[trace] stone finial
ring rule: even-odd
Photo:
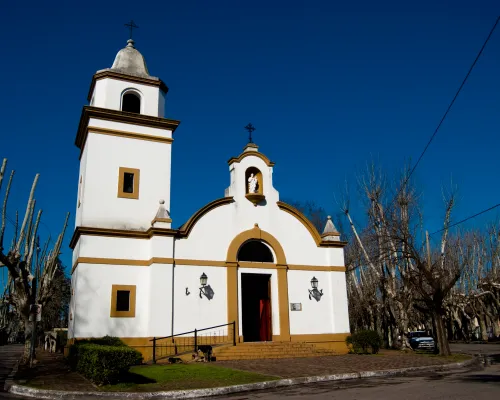
[[[130,48],[134,48],[135,50],[135,43],[133,39],[129,39],[127,42],[127,46],[126,47]]]
[[[170,219],[170,216],[168,210],[166,210],[164,206],[165,202],[163,199],[160,199],[159,202],[160,205],[159,206],[155,219]]]
[[[155,217],[151,223],[153,227],[154,225],[155,227],[155,223],[159,222],[160,223],[171,223],[170,213],[166,209],[164,205],[165,204],[165,200],[161,199],[159,201],[159,205],[158,210]]]
[[[321,236],[322,236],[323,240],[330,241],[336,241],[340,240],[340,234],[337,230],[334,224],[330,215],[328,215],[327,220],[325,227]]]

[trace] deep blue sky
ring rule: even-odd
[[[111,65],[118,50],[125,46],[128,34],[123,24],[132,18],[141,27],[135,32],[136,45],[145,57],[151,74],[162,78],[170,88],[167,100],[167,117],[182,120],[173,145],[172,186],[172,216],[177,227],[206,202],[222,197],[230,181],[226,160],[240,153],[247,140],[243,127],[250,121],[256,126],[255,139],[262,152],[276,162],[274,182],[283,199],[313,200],[333,214],[339,210],[333,198],[347,180],[352,188],[352,207],[355,218],[363,220],[355,180],[370,160],[375,160],[391,174],[400,171],[405,161],[417,159],[500,12],[499,1],[421,1],[411,5],[405,2],[269,1],[168,1],[144,3],[132,1],[40,2],[7,2],[2,8],[2,36],[1,86],[5,95],[0,96],[1,136],[0,158],[7,157],[17,173],[9,205],[9,216],[24,208],[34,173],[42,173],[36,197],[44,212],[41,233],[57,235],[67,210],[73,214],[63,250],[63,260],[69,266],[71,252],[67,245],[73,231],[79,162],[74,140],[80,115],[93,73]],[[499,202],[498,168],[500,113],[500,32],[498,28],[449,116],[414,175],[421,190],[428,230],[439,230],[443,213],[441,187],[453,181],[459,187],[460,198],[454,216],[456,221]],[[466,225],[472,227],[500,217],[499,209]]]

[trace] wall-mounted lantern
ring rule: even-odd
[[[200,284],[201,284],[199,296],[202,298],[202,294],[206,296],[208,298],[206,290],[207,280],[208,278],[206,274],[205,273],[202,273],[201,277],[200,275]]]
[[[313,277],[311,280],[312,291],[311,289],[307,289],[309,290],[309,298],[311,301],[313,297],[316,301],[320,301],[320,300],[323,294],[323,290],[318,290],[318,282],[317,278]]]

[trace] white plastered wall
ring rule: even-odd
[[[107,335],[122,337],[148,337],[149,307],[149,272],[147,268],[139,266],[115,265],[101,265],[80,263],[77,269],[76,289],[74,318],[75,324],[73,333],[75,337],[101,337]],[[135,318],[110,318],[112,285],[136,285],[136,299]]]
[[[134,230],[147,230],[157,212],[160,198],[165,200],[165,207],[168,211],[170,204],[170,182],[171,144],[126,138],[100,134],[89,133],[86,145],[87,152],[86,181],[84,188],[84,203],[81,207],[82,218],[80,222],[82,226]],[[139,199],[118,198],[119,167],[140,169],[139,192]]]
[[[149,280],[148,284],[150,319],[149,323],[148,336],[153,337],[163,337],[171,335],[172,317],[172,264],[152,264],[149,268]]]
[[[227,275],[226,268],[222,267],[192,266],[190,265],[176,265],[175,270],[175,281],[174,288],[175,292],[174,319],[174,332],[175,334],[191,331],[195,329],[202,329],[227,323]],[[213,291],[213,299],[209,299],[203,295],[200,299],[199,293],[200,283],[200,276],[204,273],[208,276],[207,284]],[[190,294],[186,296],[186,287]]]
[[[334,315],[333,304],[337,301],[336,295],[332,290],[331,279],[330,279],[332,272],[324,271],[311,271],[289,270],[288,275],[289,303],[299,303],[303,306],[301,311],[290,311],[290,334],[294,335],[303,334],[321,334],[337,332],[334,322]],[[313,298],[309,300],[309,289],[312,289],[310,282],[314,275],[318,280],[318,290],[323,290],[323,295],[318,302]]]

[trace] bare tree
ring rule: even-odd
[[[449,235],[449,228],[455,202],[455,193],[450,194],[445,200],[444,227],[437,247],[431,244],[425,230],[419,203],[419,195],[409,180],[409,171],[405,170],[395,186],[395,196],[390,194],[384,175],[371,164],[365,175],[359,179],[360,192],[365,200],[366,222],[364,226],[356,226],[351,215],[348,197],[343,200],[341,207],[351,227],[352,237],[346,250],[346,260],[351,322],[354,329],[364,328],[377,329],[383,336],[386,346],[406,348],[408,344],[405,336],[410,329],[433,327],[441,355],[450,354],[448,339],[452,331],[451,318],[462,321],[464,314],[470,319],[476,316],[483,325],[498,321],[498,303],[490,300],[495,294],[495,279],[497,268],[490,267],[487,274],[478,272],[485,268],[477,264],[488,254],[487,265],[498,264],[498,239],[482,240],[482,245],[462,234]],[[466,277],[470,281],[460,283],[461,277]],[[491,243],[488,251],[484,250],[485,243]],[[468,293],[464,294],[459,288],[467,288]],[[481,310],[474,312],[474,307]]]
[[[57,270],[57,262],[67,224],[69,212],[66,216],[62,230],[53,247],[49,250],[49,241],[43,246],[43,250],[38,246],[37,236],[42,210],[37,211],[35,219],[35,204],[34,193],[39,177],[39,173],[35,177],[31,189],[24,216],[20,228],[16,222],[13,240],[8,252],[4,248],[4,235],[6,226],[7,210],[7,204],[14,174],[13,170],[10,175],[5,194],[2,211],[2,223],[0,231],[0,266],[8,269],[9,277],[9,282],[5,299],[13,308],[24,324],[25,339],[26,341],[24,358],[26,362],[30,355],[34,356],[34,349],[31,345],[34,324],[30,322],[30,306],[37,304],[43,307],[49,303],[54,291],[54,280]],[[0,189],[4,176],[7,162],[4,158],[0,172]]]

